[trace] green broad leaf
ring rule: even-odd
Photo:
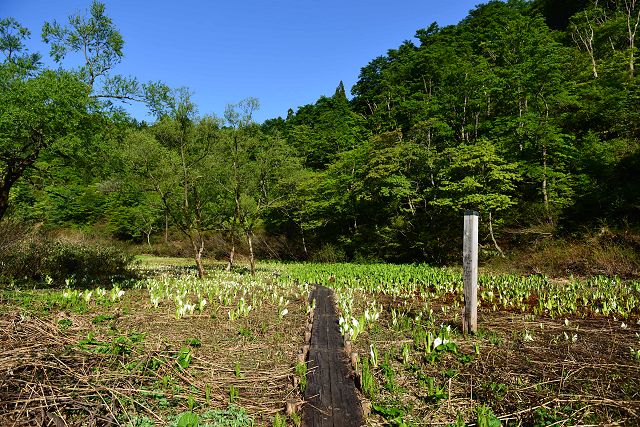
[[[458,360],[462,363],[465,364],[470,362],[474,359],[473,355],[462,354],[458,356]]]
[[[130,339],[132,343],[138,343],[143,341],[146,337],[146,333],[140,333],[132,332],[128,334],[128,338]]]
[[[451,352],[456,353],[458,349],[457,350],[457,346],[454,342],[450,342],[446,344],[444,344],[446,350]]]
[[[189,348],[187,347],[182,347],[179,353],[178,354],[177,362],[179,366],[183,369],[187,369],[189,367],[192,360],[192,356]]]
[[[477,427],[499,427],[502,425],[500,420],[496,416],[493,412],[490,407],[486,406],[481,406],[477,408]]]
[[[449,378],[453,378],[457,377],[459,373],[458,372],[457,370],[451,368],[449,369],[448,369],[442,373],[445,377]]]
[[[114,319],[114,316],[112,315],[105,315],[101,314],[101,315],[96,316],[92,319],[92,323],[95,324],[103,323]]]
[[[199,420],[198,415],[192,412],[185,412],[179,417],[177,425],[179,427],[198,427],[199,423]]]
[[[65,330],[72,325],[72,321],[69,319],[60,319],[58,322],[58,327],[59,325],[60,329],[64,331]]]
[[[202,344],[201,340],[200,340],[196,338],[191,338],[186,340],[186,344],[192,347],[200,347]]]
[[[393,418],[400,417],[404,415],[404,413],[401,409],[394,407],[388,407],[380,405],[374,404],[373,403],[372,407],[374,411],[382,415],[386,418]]]

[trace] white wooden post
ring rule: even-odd
[[[463,272],[464,298],[465,304],[462,321],[463,325],[463,333],[467,334],[477,332],[477,287],[478,265],[478,212],[474,211],[465,211],[464,218],[463,257]]]

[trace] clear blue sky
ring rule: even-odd
[[[261,108],[255,118],[259,121],[285,115],[288,109],[315,102],[321,95],[331,95],[341,79],[348,91],[357,80],[360,68],[376,57],[412,38],[416,30],[437,21],[441,26],[458,23],[480,0],[445,1],[439,0],[235,0],[211,1],[175,0],[169,1],[105,0],[106,10],[125,39],[124,59],[114,72],[137,77],[141,81],[160,80],[172,87],[187,86],[192,90],[201,114],[222,114],[225,106],[252,95],[260,100]],[[40,39],[41,26],[46,21],[65,22],[69,14],[87,10],[91,0],[0,0],[0,17],[13,17],[33,32],[30,47],[48,58],[48,51]],[[139,120],[144,118],[144,110],[138,107],[130,110]]]

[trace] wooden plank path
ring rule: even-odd
[[[349,361],[344,350],[343,338],[340,334],[336,310],[334,304],[332,290],[322,286],[316,286],[310,297],[316,301],[308,359],[308,368],[307,385],[305,393],[305,405],[303,421],[306,427],[359,427],[364,424],[361,405],[356,393],[355,384],[353,378],[349,376]]]

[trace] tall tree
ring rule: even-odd
[[[230,221],[227,222],[227,230],[231,240],[227,269],[233,266],[236,248],[237,235],[241,235],[248,245],[251,274],[255,274],[254,233],[268,210],[274,208],[278,202],[284,199],[283,193],[286,192],[285,178],[296,174],[300,166],[298,159],[278,134],[264,135],[253,121],[253,114],[260,105],[256,98],[248,98],[236,104],[228,105],[225,112],[225,118],[228,126],[221,141],[217,146],[218,160],[216,176],[221,187],[225,189],[227,205],[232,207],[229,213]]]
[[[9,201],[9,193],[14,184],[27,173],[33,173],[39,160],[43,155],[61,156],[66,148],[77,139],[82,139],[86,145],[94,145],[94,134],[100,134],[99,128],[105,124],[101,118],[113,119],[113,115],[122,115],[111,103],[115,100],[145,100],[155,105],[164,98],[168,89],[161,83],[139,84],[135,79],[111,74],[112,70],[122,59],[123,40],[111,19],[106,15],[104,3],[93,1],[88,16],[80,14],[72,15],[66,24],[46,23],[42,32],[43,40],[50,45],[50,55],[61,65],[69,52],[82,55],[80,69],[64,71],[60,68],[55,71],[41,69],[38,54],[28,54],[23,43],[31,33],[12,18],[0,19],[0,49],[4,55],[0,72],[2,105],[0,109],[2,128],[0,134],[3,154],[2,181],[0,185],[0,218],[5,214]],[[111,117],[104,113],[112,110]]]
[[[180,89],[173,92],[174,99],[171,115],[162,117],[151,129],[133,131],[126,140],[127,148],[124,152],[123,161],[130,173],[147,183],[147,190],[155,192],[161,201],[165,211],[171,218],[173,223],[190,242],[199,277],[204,277],[205,269],[202,261],[205,245],[207,232],[220,227],[221,215],[218,199],[219,190],[211,173],[214,166],[214,147],[219,137],[219,121],[212,117],[197,117],[195,105],[191,101],[189,92],[185,89]]]
[[[112,20],[106,14],[106,8],[104,3],[93,0],[87,14],[74,14],[69,16],[68,22],[62,24],[55,21],[44,23],[42,30],[42,40],[50,45],[50,55],[57,63],[62,64],[65,58],[70,54],[80,55],[81,66],[75,71],[88,87],[93,97],[102,101],[104,106],[111,107],[114,101],[144,101],[153,109],[154,103],[160,97],[166,98],[168,88],[160,82],[151,82],[142,84],[134,77],[125,76],[113,73],[114,68],[122,61],[123,56],[124,40]]]
[[[287,119],[288,131],[286,135],[290,145],[296,148],[305,160],[305,165],[317,170],[324,169],[335,159],[340,152],[352,149],[360,142],[366,139],[368,135],[363,118],[353,112],[346,97],[343,83],[341,81],[332,97],[324,96],[318,99],[316,103],[300,107],[296,113],[290,115]]]
[[[231,240],[231,244],[227,266],[228,271],[234,266],[236,247],[236,238],[242,222],[243,214],[242,198],[245,181],[242,172],[249,158],[249,146],[254,143],[253,131],[257,130],[253,121],[253,114],[259,107],[259,101],[255,98],[247,98],[236,104],[227,105],[224,116],[229,129],[219,148],[221,152],[220,158],[225,160],[221,169],[228,172],[219,179],[222,186],[230,196],[232,211],[227,229]],[[252,256],[253,257],[252,243],[248,240]]]
[[[115,27],[112,21],[105,13],[105,4],[94,0],[91,5],[88,17],[79,14],[71,15],[67,24],[63,25],[55,21],[45,23],[42,30],[42,40],[50,45],[50,54],[55,61],[60,63],[69,52],[80,53],[83,57],[83,63],[80,67],[79,74],[82,80],[86,83],[90,90],[94,88],[97,79],[108,76],[109,72],[122,60],[124,42],[122,37]]]
[[[487,140],[483,139],[474,144],[465,144],[445,150],[441,159],[445,162],[440,170],[438,178],[440,182],[438,189],[439,197],[432,202],[436,205],[450,207],[459,212],[466,209],[478,210],[487,220],[489,235],[496,249],[503,255],[502,250],[495,239],[495,225],[502,222],[498,215],[516,204],[515,195],[516,183],[523,178],[518,169],[518,164],[506,161],[497,151],[496,146]]]
[[[5,57],[0,66],[0,219],[4,216],[9,206],[11,189],[26,172],[33,168],[41,154],[56,144],[65,144],[64,139],[76,130],[86,115],[89,103],[88,90],[72,73],[62,71],[38,70],[37,65],[38,56],[28,54],[24,48],[24,41],[29,35],[29,31],[11,19],[3,19],[0,23],[0,46]]]

